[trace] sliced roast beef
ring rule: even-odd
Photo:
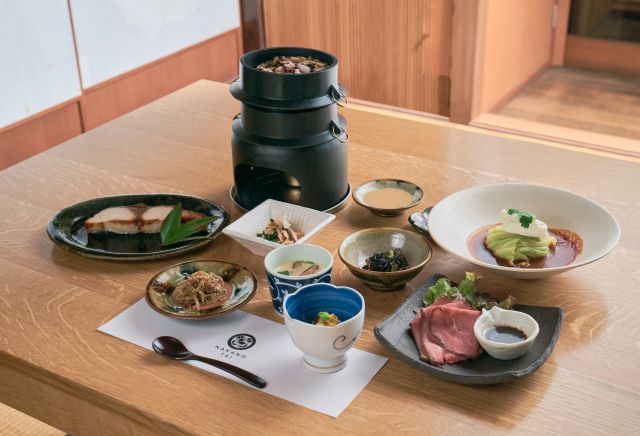
[[[443,348],[463,358],[462,360],[478,358],[482,350],[474,334],[473,327],[476,320],[481,313],[476,310],[463,309],[454,307],[450,304],[439,306],[433,309],[429,326],[429,330],[433,340]]]
[[[420,359],[424,361],[428,361],[429,359],[426,351],[422,345],[422,339],[421,341],[422,336],[421,327],[421,316],[422,315],[418,314],[415,319],[411,321],[410,325],[412,334],[416,343],[419,353]]]
[[[482,351],[473,333],[473,324],[481,312],[471,309],[464,299],[452,301],[446,297],[441,297],[428,307],[421,309],[420,314],[409,324],[420,355],[420,359],[438,365],[454,363],[478,357]]]
[[[431,334],[431,324],[433,313],[437,307],[445,307],[448,305],[440,305],[435,307],[431,307],[421,309],[421,336],[420,338],[422,346],[426,353],[428,359],[432,364],[441,365],[445,363],[454,363],[460,360],[458,356],[439,344],[436,338]]]

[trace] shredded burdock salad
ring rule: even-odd
[[[172,297],[174,304],[182,307],[199,310],[205,306],[213,307],[212,305],[218,304],[219,305],[223,304],[226,299],[227,292],[225,287],[225,283],[222,277],[213,273],[202,271],[198,271],[191,274],[185,279],[177,284],[173,292]]]

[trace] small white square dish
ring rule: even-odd
[[[294,230],[303,234],[295,243],[304,243],[308,241],[327,225],[335,219],[335,215],[300,206],[271,199],[268,199],[223,229],[223,233],[231,237],[253,253],[257,255],[264,256],[272,250],[283,245],[267,240],[257,235],[263,231],[271,219],[284,218],[289,222]]]

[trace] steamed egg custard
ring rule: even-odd
[[[531,212],[513,208],[500,210],[501,223],[484,227],[475,232],[469,239],[469,249],[472,255],[478,259],[485,262],[503,266],[526,268],[543,268],[563,266],[572,263],[582,250],[583,243],[581,238],[576,234],[568,230],[549,228],[546,223],[539,219]]]

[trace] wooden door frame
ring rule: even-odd
[[[565,62],[565,54],[567,41],[569,20],[571,5],[571,0],[555,0],[555,27],[552,40],[551,57],[550,66],[562,66]]]
[[[483,21],[480,16],[484,9],[484,0],[471,1],[465,0],[452,0],[452,28],[450,82],[450,112],[449,119],[454,122],[467,124],[475,117],[474,102],[478,100],[478,89],[479,77],[475,77],[480,73],[475,69],[481,60],[476,58],[481,51],[476,48],[482,45],[484,41],[478,41],[484,34],[484,29],[479,27]]]
[[[238,0],[240,13],[242,41],[242,53],[252,51],[266,46],[264,23],[263,0]]]

